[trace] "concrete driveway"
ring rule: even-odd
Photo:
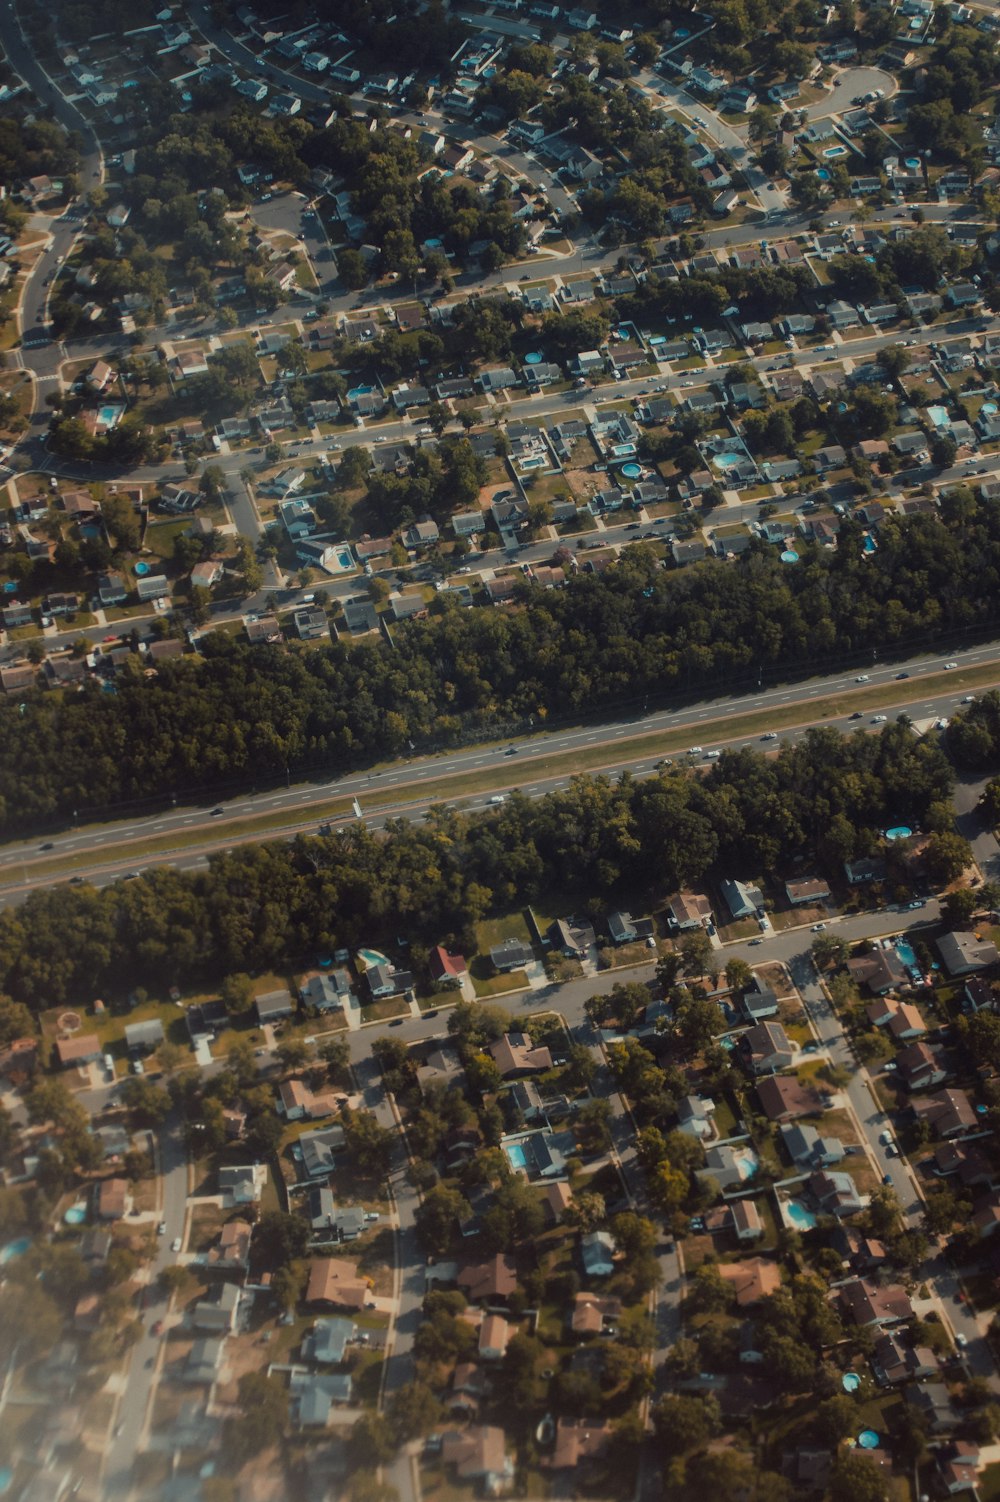
[[[875,67],[852,67],[844,70],[836,79],[831,90],[820,100],[806,108],[806,116],[811,121],[842,113],[850,109],[857,98],[881,89],[887,99],[896,92],[898,85],[891,74]]]

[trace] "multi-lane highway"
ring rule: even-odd
[[[158,814],[54,834],[42,840],[16,842],[0,848],[0,904],[18,903],[31,890],[72,874],[106,884],[152,864],[170,863],[187,870],[204,866],[210,852],[252,839],[278,838],[313,828],[335,800],[346,806],[356,797],[368,826],[377,829],[393,816],[421,817],[429,806],[449,796],[469,808],[487,808],[515,787],[535,798],[564,785],[580,767],[649,776],[664,753],[655,740],[670,737],[671,757],[678,765],[707,766],[708,753],[725,746],[771,748],[778,742],[764,738],[757,717],[769,713],[794,722],[778,739],[793,741],[813,723],[829,724],[846,732],[857,727],[877,729],[882,717],[904,712],[917,722],[949,716],[966,696],[966,690],[943,688],[945,661],[967,669],[997,664],[997,683],[1000,679],[997,645],[989,643],[949,655],[922,655],[905,664],[873,662],[865,669],[773,687],[599,725],[581,725],[520,740],[513,755],[508,744],[476,747],[242,797],[208,809],[183,806]],[[828,701],[864,690],[864,709],[831,715]],[[742,713],[756,716],[751,732],[727,731],[727,723]],[[455,791],[455,779],[473,778],[476,791]],[[693,756],[677,744],[680,738],[699,748]],[[933,678],[925,697],[918,692],[923,677]],[[352,812],[333,816],[334,824],[354,819]],[[265,820],[255,833],[251,820]],[[156,855],[145,853],[155,840]]]

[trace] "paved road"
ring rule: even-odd
[[[855,100],[869,93],[882,92],[887,99],[897,92],[898,84],[894,76],[878,67],[848,67],[838,75],[831,90],[820,100],[806,107],[806,115],[810,121],[844,113],[853,107]]]
[[[517,756],[507,754],[504,744],[478,747],[393,765],[384,771],[355,773],[331,780],[300,784],[216,806],[224,811],[216,816],[185,806],[157,815],[63,833],[42,842],[24,840],[0,847],[0,902],[19,903],[29,889],[52,882],[46,864],[58,854],[91,858],[75,869],[103,884],[144,864],[175,863],[182,869],[204,864],[205,854],[242,839],[269,838],[315,826],[311,806],[338,797],[358,797],[368,826],[376,828],[398,813],[418,818],[439,797],[435,780],[465,773],[492,773],[487,789],[458,800],[465,808],[484,809],[499,790],[518,788],[534,797],[566,784],[568,773],[532,775],[532,762],[542,762],[555,753],[606,751],[606,769],[649,775],[660,753],[646,747],[630,756],[627,741],[638,736],[684,732],[699,749],[694,765],[709,751],[725,746],[767,746],[758,732],[698,740],[704,726],[721,724],[734,713],[787,710],[802,706],[802,730],[782,732],[782,740],[794,740],[812,720],[815,700],[858,690],[858,673],[849,672],[685,707],[592,726],[577,726],[521,742]],[[908,696],[919,676],[940,673],[944,656],[923,654],[901,669],[898,663],[871,665],[864,679],[873,699],[859,721],[828,721],[841,730],[874,723],[874,716],[904,711],[918,723],[950,715],[966,693],[935,690],[926,699],[903,697],[895,682],[900,671],[908,672]],[[185,847],[148,863],[120,848],[125,840],[165,839],[172,833],[185,837]],[[269,826],[258,835],[235,836],[226,825],[251,813],[272,815],[286,812],[287,825]],[[955,653],[947,659],[968,667],[996,662],[998,648],[992,643]],[[204,843],[188,842],[188,837],[202,834]]]
[[[166,1230],[157,1239],[157,1251],[150,1268],[151,1280],[140,1316],[144,1332],[131,1350],[125,1366],[123,1389],[115,1414],[113,1433],[104,1457],[104,1494],[106,1498],[126,1497],[132,1489],[132,1470],[135,1457],[145,1446],[152,1394],[158,1378],[163,1338],[150,1333],[153,1323],[166,1318],[168,1303],[157,1283],[159,1274],[178,1259],[169,1249],[174,1239],[184,1235],[187,1192],[187,1164],[180,1117],[175,1114],[168,1118],[158,1137],[162,1200],[161,1217]]]

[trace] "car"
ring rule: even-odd
[[[46,851],[54,849],[54,842],[49,841],[40,845],[40,851]]]
[[[487,800],[487,804],[491,806],[501,805],[506,801],[503,793],[490,796]]]
[[[182,1241],[180,1237],[175,1237],[171,1243],[171,1250],[174,1254],[180,1252],[182,1244]]]
[[[387,441],[386,437],[384,435],[375,437],[374,442],[377,444],[381,444]]]
[[[863,674],[856,676],[855,681],[857,683],[866,683],[870,681],[870,675],[866,674]]]
[[[778,732],[769,731],[762,734],[760,739],[766,741],[774,740],[778,738]]]
[[[954,1296],[956,1302],[964,1305],[967,1301],[966,1294],[960,1289]]]
[[[874,724],[886,723],[887,719],[887,716],[883,714],[872,716],[871,723]]]
[[[157,1336],[161,1334],[163,1330],[163,1321],[159,1319],[152,1324],[150,1331],[150,1336]]]
[[[749,941],[749,947],[755,947],[761,945],[764,941],[759,937],[755,937]]]
[[[907,910],[916,910],[925,906],[926,899],[914,899],[907,904]]]
[[[886,1129],[879,1134],[879,1141],[881,1145],[886,1145],[892,1142],[892,1134],[890,1130]]]
[[[210,812],[211,817],[221,816],[223,813],[222,807],[214,807]]]
[[[854,721],[862,719],[863,715],[861,711],[854,711],[848,718],[849,720]]]
[[[641,530],[641,523],[633,523],[626,526],[625,530],[628,532],[635,532]]]
[[[139,879],[141,873],[138,871],[133,871],[125,874],[122,879],[125,881],[130,881]]]
[[[158,1224],[157,1233],[160,1237],[166,1234],[166,1223],[162,1221]]]
[[[958,665],[957,661],[949,661],[944,663],[944,670],[952,670],[957,669]]]
[[[689,748],[687,754],[690,756],[702,755],[703,749],[700,745],[696,745]]]
[[[896,1071],[898,1066],[894,1060],[889,1060],[883,1067],[885,1072],[892,1072]]]
[[[719,760],[721,753],[717,750],[710,750],[705,755],[705,759],[710,760]]]
[[[390,1021],[389,1024],[390,1027],[398,1027],[402,1026],[403,1018],[395,1018]]]
[[[902,671],[895,675],[897,681],[906,680],[910,676],[908,672]]]
[[[890,1185],[893,1181],[891,1173],[888,1172],[882,1175],[882,1183],[885,1185]]]
[[[83,883],[84,879],[82,876],[77,875],[69,878],[69,884],[79,884]]]
[[[956,1344],[961,1349],[965,1349],[968,1344],[968,1337],[962,1332],[956,1332],[955,1337]]]
[[[964,704],[969,704],[975,702],[975,696],[970,694],[963,697],[962,702]]]
[[[143,1062],[139,1059],[135,1059],[132,1064],[133,1073],[138,1076],[144,1075],[145,1071]]]
[[[811,932],[821,932],[825,930],[827,926],[825,922],[819,922],[811,926]]]
[[[507,747],[503,754],[509,757],[518,754],[518,748],[512,745]]]
[[[892,1158],[900,1156],[899,1148],[895,1144],[891,1143],[885,1147],[885,1154],[887,1158]]]

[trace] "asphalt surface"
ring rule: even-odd
[[[362,771],[328,782],[299,784],[214,806],[223,811],[216,815],[187,805],[158,815],[66,832],[41,841],[22,841],[0,847],[0,905],[18,904],[33,888],[50,885],[54,878],[44,865],[59,855],[89,858],[73,869],[101,886],[148,865],[175,864],[182,870],[203,867],[209,852],[249,839],[271,839],[317,826],[311,807],[341,797],[358,798],[367,826],[378,829],[395,816],[419,817],[441,797],[436,780],[461,774],[490,774],[486,790],[453,800],[470,809],[484,809],[515,787],[535,798],[567,784],[572,771],[532,776],[532,763],[559,753],[606,751],[605,770],[650,775],[659,754],[644,747],[641,754],[629,754],[628,740],[653,733],[688,733],[697,755],[685,758],[683,751],[670,751],[673,761],[705,765],[707,753],[725,746],[774,747],[760,734],[705,737],[703,727],[721,725],[735,713],[784,712],[801,704],[802,727],[780,733],[780,740],[791,742],[803,735],[814,718],[815,700],[864,689],[872,696],[860,719],[821,720],[847,732],[857,727],[878,728],[875,715],[905,713],[917,723],[949,716],[967,693],[936,688],[925,698],[903,698],[896,675],[908,674],[907,696],[922,676],[941,673],[946,661],[969,667],[996,662],[997,645],[990,643],[951,654],[924,654],[905,665],[872,663],[863,674],[854,671],[646,715],[595,726],[578,726],[518,742],[519,750],[513,756],[506,745],[479,746],[433,758],[416,759],[375,772]],[[185,846],[148,859],[122,848],[122,841],[166,838],[173,833],[185,837]],[[227,833],[227,825],[252,813],[287,813],[287,823],[248,834]],[[204,842],[186,838],[204,834]]]

